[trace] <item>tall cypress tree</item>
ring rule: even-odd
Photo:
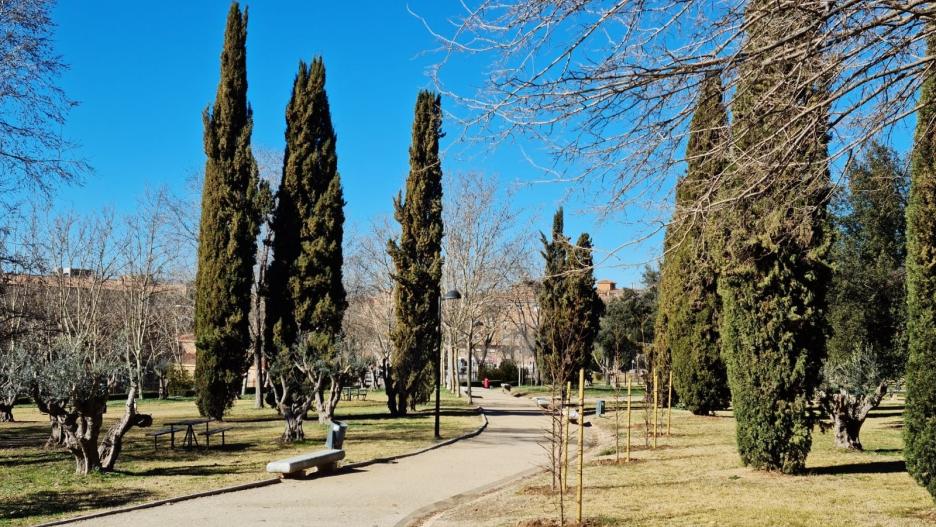
[[[676,207],[673,220],[665,235],[665,251],[661,272],[660,295],[654,346],[654,367],[663,373],[671,366],[673,375],[673,387],[682,403],[692,412],[700,415],[728,407],[730,396],[725,365],[720,356],[717,321],[719,305],[716,282],[716,269],[709,251],[704,242],[702,221],[691,212],[701,197],[711,189],[726,167],[724,157],[719,153],[728,123],[723,100],[720,76],[712,72],[703,81],[691,124],[686,156],[689,170],[676,187]]]
[[[247,351],[250,340],[248,319],[260,217],[258,171],[251,149],[252,111],[247,101],[246,54],[247,12],[242,13],[235,1],[229,11],[221,60],[221,76],[213,109],[204,111],[204,148],[207,157],[203,193],[196,282],[195,329],[197,356],[195,375],[198,407],[202,414],[219,420],[236,398],[247,363]]]
[[[417,97],[410,150],[410,170],[406,183],[405,198],[399,195],[394,201],[395,217],[401,226],[400,239],[388,241],[388,251],[393,260],[395,268],[394,302],[396,319],[390,335],[393,345],[391,381],[387,385],[388,407],[392,415],[404,415],[415,402],[413,398],[436,369],[432,367],[440,357],[439,306],[442,265],[441,246],[443,233],[442,212],[442,170],[439,155],[439,141],[442,136],[441,100],[439,95],[428,91],[421,91]]]
[[[573,365],[562,363],[569,334],[564,309],[567,302],[568,289],[566,279],[568,267],[570,244],[564,233],[564,213],[561,207],[554,214],[551,237],[541,233],[542,253],[544,260],[544,276],[542,286],[539,290],[538,299],[540,321],[536,341],[540,363],[538,366],[541,371],[546,372],[548,381],[563,382],[570,374]]]
[[[747,36],[742,51],[763,54],[762,60],[752,61],[740,71],[732,131],[735,158],[723,190],[723,201],[731,204],[720,216],[718,241],[724,245],[718,252],[723,258],[718,284],[722,305],[720,331],[722,355],[726,363],[737,424],[737,444],[742,461],[751,467],[794,473],[803,470],[810,447],[813,416],[810,410],[825,349],[825,304],[830,272],[826,261],[831,239],[826,208],[830,187],[827,163],[828,110],[822,104],[827,86],[821,57],[814,51],[822,23],[811,3],[778,4],[772,0],[752,0],[746,7]]]
[[[568,292],[567,315],[572,337],[569,347],[571,359],[571,376],[576,377],[580,368],[589,369],[592,365],[594,342],[598,332],[601,317],[604,311],[604,305],[597,293],[595,284],[592,240],[586,232],[579,236],[574,247],[569,250],[568,274],[565,281]]]
[[[922,85],[914,144],[911,161],[911,181],[907,214],[907,326],[909,341],[906,381],[907,391],[905,422],[905,457],[909,473],[936,498],[936,268],[933,264],[936,253],[936,129],[933,124],[936,114],[936,73],[928,67]],[[931,34],[927,42],[929,54],[936,53],[936,37]]]
[[[326,75],[322,58],[315,58],[310,66],[300,62],[286,114],[286,146],[282,178],[277,195],[277,205],[273,219],[273,259],[268,274],[268,297],[266,329],[273,354],[277,354],[287,363],[328,365],[334,355],[347,303],[342,281],[344,204],[342,187],[337,165],[336,137],[331,120],[329,103],[325,89]],[[324,383],[312,381],[314,394],[301,387],[295,387],[291,397],[304,400],[306,408],[314,395],[319,400],[326,387]],[[304,353],[304,357],[291,357],[295,353]],[[306,377],[311,373],[304,367]]]

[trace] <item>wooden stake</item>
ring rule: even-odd
[[[567,483],[568,479],[569,457],[569,438],[571,421],[570,416],[565,409],[567,401],[571,402],[571,380],[567,384],[565,395],[562,399],[560,413],[562,421],[564,427],[562,448],[563,462],[563,467],[561,481],[562,489],[563,493],[568,487]]]
[[[627,436],[626,457],[626,461],[629,462],[630,460],[631,432],[631,380],[629,377],[627,380]]]
[[[620,438],[619,425],[620,406],[619,395],[620,389],[617,376],[617,372],[615,371],[614,383],[615,411],[615,460],[616,464],[619,463]]]
[[[584,368],[581,368],[579,378],[579,413],[578,454],[578,476],[577,499],[577,520],[578,524],[582,524],[583,510],[583,475],[584,453],[584,425],[585,415],[584,390],[585,372]]]
[[[653,384],[654,395],[653,393],[653,428],[652,426],[653,434],[653,449],[657,448],[657,442],[659,419],[659,414],[658,410],[659,406],[658,373],[655,369],[654,373]]]
[[[672,395],[672,370],[669,371],[668,395],[667,424],[667,437],[670,437],[671,433],[671,429]]]

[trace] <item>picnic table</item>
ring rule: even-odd
[[[367,388],[357,387],[343,387],[343,398],[349,401],[353,398],[352,397],[359,399],[364,398],[366,401],[367,392]]]
[[[198,446],[198,443],[194,427],[198,425],[205,424],[205,434],[209,433],[208,423],[213,420],[209,418],[197,418],[195,419],[190,419],[168,422],[164,424],[170,428],[172,435],[174,445],[174,433],[176,427],[185,427],[186,431],[185,436],[182,442],[182,446],[190,449],[193,445]]]

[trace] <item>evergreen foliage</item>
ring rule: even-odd
[[[594,343],[600,327],[600,320],[604,306],[596,291],[593,270],[592,242],[588,234],[582,233],[574,247],[564,233],[564,211],[560,207],[554,215],[551,239],[541,234],[543,249],[542,253],[545,263],[543,285],[539,291],[540,324],[537,335],[538,356],[542,362],[540,366],[550,382],[561,382],[574,381],[580,368],[590,368],[592,359]]]
[[[908,176],[895,152],[878,143],[872,143],[862,161],[853,166],[848,175],[848,190],[838,207],[836,240],[831,255],[835,270],[830,290],[829,315],[831,333],[828,343],[827,367],[846,361],[858,350],[869,349],[883,379],[895,379],[902,375],[906,360],[906,291],[904,265],[906,258],[906,210]]]
[[[653,295],[649,294],[647,288],[641,291],[625,287],[620,295],[608,303],[600,320],[599,331],[596,337],[596,348],[608,356],[612,366],[628,368],[639,355],[645,352],[645,341],[654,335],[653,323],[655,308],[653,304]]]
[[[722,304],[720,319],[720,341],[727,368],[737,426],[737,444],[742,461],[753,468],[796,473],[803,470],[810,448],[814,415],[810,410],[825,350],[826,328],[825,322],[826,290],[830,275],[827,259],[831,238],[827,207],[830,186],[827,163],[828,109],[816,101],[824,100],[828,85],[819,55],[805,52],[818,41],[821,21],[808,6],[775,3],[771,0],[752,0],[746,7],[747,35],[742,52],[753,52],[784,40],[784,56],[744,66],[739,75],[732,133],[738,164],[730,166],[720,200],[731,205],[720,212],[715,239],[720,257],[718,288]],[[791,149],[777,149],[775,143],[785,137],[801,137]]]
[[[387,383],[388,407],[392,415],[405,415],[422,391],[425,398],[429,395],[425,389],[435,370],[433,366],[440,358],[439,304],[442,266],[441,245],[443,234],[442,211],[442,170],[439,155],[439,141],[442,136],[441,100],[439,95],[428,91],[421,91],[417,97],[410,150],[410,171],[407,179],[405,196],[398,196],[394,201],[395,217],[401,226],[400,239],[388,241],[388,251],[395,265],[394,310],[396,319],[390,335],[393,347],[391,362],[391,380]]]
[[[544,277],[538,293],[539,323],[536,339],[538,350],[537,356],[542,363],[538,365],[540,371],[546,372],[548,382],[564,382],[571,374],[572,363],[565,364],[562,359],[568,356],[564,352],[570,333],[564,311],[567,301],[566,273],[568,269],[568,255],[570,243],[564,232],[564,210],[560,207],[554,215],[551,238],[547,238],[545,234],[541,233],[542,255],[544,259]]]
[[[273,257],[267,276],[268,283],[265,331],[269,334],[265,340],[284,367],[294,364],[318,364],[325,368],[337,352],[336,346],[341,333],[343,315],[347,306],[346,295],[342,282],[344,205],[343,192],[337,164],[336,143],[325,86],[326,78],[325,66],[321,58],[315,58],[310,66],[300,61],[286,113],[286,147],[282,176],[271,226],[274,234],[272,243]],[[306,388],[294,387],[292,397],[311,397]],[[326,388],[322,382],[311,388],[320,392]],[[309,356],[290,357],[299,352]]]
[[[221,60],[221,76],[213,109],[204,111],[204,148],[207,157],[203,192],[196,281],[195,324],[197,355],[195,379],[199,412],[219,420],[236,398],[247,363],[247,351],[250,341],[248,322],[260,213],[259,197],[261,193],[257,166],[251,151],[252,111],[247,101],[246,55],[247,13],[242,14],[237,3],[233,3],[229,11]]]
[[[905,457],[909,473],[936,498],[936,266],[934,262],[936,258],[936,129],[933,124],[936,119],[936,73],[931,68],[926,70],[920,97],[915,138],[911,161],[911,181],[907,211],[907,328],[909,340],[906,382],[907,390],[905,421]],[[936,35],[928,36],[928,53],[936,53]]]
[[[597,293],[595,285],[592,241],[588,233],[582,233],[568,253],[569,259],[568,266],[569,272],[566,278],[566,286],[568,290],[568,316],[571,335],[568,352],[570,356],[573,376],[575,376],[580,368],[590,369],[592,365],[593,350],[600,325],[600,321],[605,305]]]
[[[896,153],[877,143],[871,143],[862,160],[850,166],[848,173],[848,189],[837,202],[836,228],[837,236],[830,256],[835,268],[830,289],[828,318],[831,331],[819,399],[820,407],[831,420],[835,445],[840,448],[861,450],[860,430],[869,412],[878,405],[886,392],[886,381],[902,375],[906,359],[906,290],[904,266],[906,257],[905,210],[908,177]]]
[[[689,170],[676,187],[676,207],[672,223],[668,227],[664,242],[665,251],[661,270],[660,301],[655,332],[653,366],[664,379],[672,367],[673,387],[680,401],[694,414],[701,415],[729,407],[730,396],[725,365],[721,359],[718,338],[718,315],[717,272],[710,253],[704,242],[702,220],[691,212],[703,195],[711,189],[726,167],[724,159],[711,154],[719,147],[728,124],[728,119],[723,103],[721,80],[716,72],[706,77],[701,87],[695,112],[691,123],[686,155]]]

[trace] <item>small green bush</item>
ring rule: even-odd
[[[173,365],[168,372],[167,390],[170,396],[188,396],[194,389],[194,380],[190,372],[181,365]]]

